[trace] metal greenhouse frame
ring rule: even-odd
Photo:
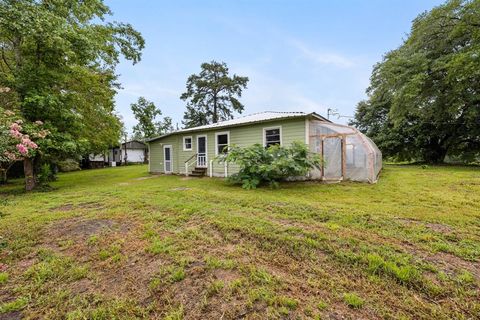
[[[375,143],[357,129],[349,126],[313,120],[309,124],[309,139],[310,151],[321,154],[324,161],[322,168],[311,173],[311,178],[329,181],[347,180],[367,182],[373,183],[377,182],[379,173],[382,167],[382,155]]]

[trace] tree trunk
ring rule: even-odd
[[[26,191],[30,191],[34,189],[36,185],[36,181],[34,173],[34,166],[33,159],[31,158],[25,158],[24,161],[24,167],[25,183],[25,187]]]
[[[218,113],[217,106],[217,98],[215,94],[213,101],[214,105],[213,114],[213,123],[217,123],[218,122],[218,118],[217,111]]]
[[[5,169],[1,169],[0,171],[1,175],[0,180],[0,184],[6,184],[7,182],[7,170]]]
[[[432,148],[426,151],[424,155],[424,160],[428,163],[436,164],[443,163],[446,155],[447,153],[447,148],[437,147],[436,148]]]

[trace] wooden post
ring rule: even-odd
[[[124,137],[125,141],[124,156],[124,160],[126,166],[127,164],[128,159],[127,150],[127,137],[126,133]]]
[[[321,137],[321,153],[322,159],[321,176],[322,181],[324,178],[324,168],[325,164],[324,159],[325,161],[324,156],[324,139],[325,138]]]
[[[346,178],[346,137],[344,134],[342,137],[342,173],[342,177],[344,181]]]

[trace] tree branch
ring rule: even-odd
[[[3,60],[5,64],[12,73],[13,70],[7,61],[6,57],[5,56],[4,48],[2,46],[2,60]]]

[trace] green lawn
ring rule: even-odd
[[[0,268],[4,270],[0,274],[0,318],[97,319],[151,318],[180,319],[350,318],[377,319],[472,319],[480,315],[480,169],[473,167],[451,167],[385,166],[378,184],[343,183],[337,184],[302,183],[283,184],[280,189],[243,190],[220,179],[190,179],[174,176],[148,176],[147,166],[131,166],[61,174],[50,191],[23,194],[21,180],[0,188]]]

